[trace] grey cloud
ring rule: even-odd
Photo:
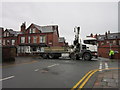
[[[50,2],[44,3],[40,2],[30,3],[26,2],[20,3],[19,2],[15,3],[16,2],[11,3],[5,2],[2,7],[3,12],[2,13],[2,20],[3,18],[2,26],[6,28],[12,28],[16,30],[19,30],[20,24],[25,21],[27,22],[27,26],[31,24],[29,23],[35,23],[41,25],[54,24],[58,24],[59,26],[60,37],[61,36],[65,36],[66,40],[70,43],[71,43],[74,37],[73,28],[76,26],[81,26],[81,37],[85,37],[85,36],[90,34],[91,33],[101,33],[101,34],[109,30],[112,32],[117,32],[118,30],[118,6],[117,2],[82,2],[76,3],[78,2],[72,3],[54,3]]]

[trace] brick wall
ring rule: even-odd
[[[109,57],[109,53],[110,47],[106,45],[107,46],[98,47],[98,53],[100,57],[110,58]],[[119,53],[115,53],[114,59],[115,58],[116,59],[120,59],[120,50],[120,46],[119,46],[115,45],[117,46],[112,46],[111,49],[115,51],[118,51]]]
[[[58,37],[57,32],[54,32],[53,35],[53,46],[59,46],[58,39]]]

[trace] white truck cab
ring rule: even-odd
[[[98,56],[97,51],[97,39],[92,37],[87,37],[82,40],[82,45],[84,45],[86,49],[91,51],[94,57],[95,56],[97,59],[97,54]]]

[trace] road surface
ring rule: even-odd
[[[68,60],[50,59],[34,59],[33,57],[34,60],[30,62],[18,64],[6,65],[1,68],[0,69],[2,69],[2,77],[0,80],[1,83],[2,81],[2,88],[72,88],[87,74],[90,70],[99,69],[116,68],[118,67],[118,62],[116,61],[112,62],[111,60],[102,58],[94,59],[92,61],[76,60]],[[84,88],[92,88],[95,80],[96,80],[96,74],[97,76],[98,72],[102,72],[104,71],[99,71],[97,72],[91,76],[91,77],[85,85]],[[26,58],[21,58],[27,60]]]

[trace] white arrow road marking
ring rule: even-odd
[[[8,77],[5,77],[7,78],[0,79],[0,81],[7,80],[15,77],[16,76],[12,76]]]
[[[49,67],[49,68],[60,64],[54,64],[47,67]]]
[[[108,69],[108,63],[105,63],[105,69]]]

